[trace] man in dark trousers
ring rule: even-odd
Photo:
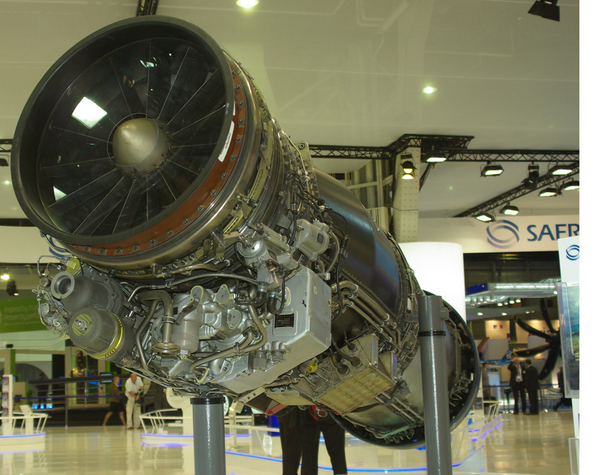
[[[514,399],[514,413],[515,415],[519,414],[519,410],[518,399],[521,399],[523,413],[526,413],[526,400],[524,382],[524,369],[520,363],[519,358],[514,357],[508,367],[511,374],[509,384],[512,390]]]
[[[538,371],[532,364],[531,359],[526,359],[526,370],[524,379],[525,383],[525,388],[528,394],[530,408],[529,415],[539,415],[538,395],[538,391],[540,387],[538,379],[539,375]]]
[[[277,416],[280,432],[280,440],[282,447],[282,475],[297,475],[302,453],[302,440],[300,428],[304,423],[304,412],[295,406],[289,406],[278,412]]]
[[[345,432],[326,411],[321,410],[315,406],[312,406],[306,411],[304,423],[300,429],[302,436],[302,460],[301,475],[317,475],[318,471],[318,456],[320,433],[323,433],[326,448],[330,458],[334,475],[347,474],[347,467],[345,453]]]
[[[571,407],[571,399],[566,398],[565,394],[564,379],[563,372],[563,368],[560,368],[557,374],[558,383],[561,397],[557,404],[554,407],[554,411],[557,411],[562,404],[566,407]]]

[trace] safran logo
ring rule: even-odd
[[[569,246],[566,250],[566,256],[568,260],[574,261],[579,259],[580,251],[579,245],[573,245]]]
[[[498,249],[508,249],[520,241],[518,226],[512,222],[507,220],[501,219],[490,224],[487,228],[487,242]]]

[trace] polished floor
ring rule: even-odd
[[[191,438],[182,437],[180,429],[168,427],[160,433],[150,430],[126,430],[119,426],[104,427],[48,427],[43,442],[29,442],[24,438],[17,437],[2,441],[0,470],[1,475],[36,474],[115,474],[132,475],[175,474],[195,474]],[[571,475],[568,439],[574,437],[571,411],[542,413],[538,416],[503,414],[490,421],[473,421],[453,434],[453,473],[500,473],[554,475]],[[226,435],[226,454],[227,475],[281,474],[281,451],[278,437],[266,430],[242,430],[235,435]],[[391,450],[365,444],[351,437],[347,437],[346,454],[350,473],[372,474],[381,473],[421,474],[425,472],[426,459],[424,450]],[[325,448],[322,444],[320,452],[320,475],[332,475]]]

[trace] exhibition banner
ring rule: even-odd
[[[46,328],[41,322],[38,311],[38,303],[36,298],[23,299],[8,301],[0,301],[0,333],[18,332],[27,331],[38,331]]]
[[[432,218],[419,220],[418,241],[423,242],[440,241],[457,243],[463,245],[463,253],[531,252],[548,251],[558,251],[558,239],[579,236],[579,215],[553,216],[537,216],[525,217],[500,215],[494,222],[484,223],[472,218]]]

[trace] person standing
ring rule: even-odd
[[[491,393],[489,383],[489,377],[488,373],[489,363],[483,363],[481,369],[481,374],[482,388],[483,398],[484,414],[488,414],[489,410],[490,403],[486,401],[491,400]]]
[[[304,416],[304,412],[296,406],[289,406],[276,414],[280,431],[280,440],[282,448],[282,475],[297,475],[302,453],[302,441],[300,429]]]
[[[483,400],[490,400],[491,394],[489,382],[489,374],[488,376],[489,363],[482,363],[481,372],[481,376],[483,396]]]
[[[128,429],[141,428],[140,423],[140,417],[141,409],[138,403],[143,390],[143,382],[135,373],[131,373],[130,377],[126,383],[126,395],[128,399],[126,408],[127,422]]]
[[[302,436],[302,460],[301,475],[318,475],[318,455],[320,438],[320,434],[323,433],[326,448],[329,455],[334,475],[342,475],[347,474],[347,467],[345,453],[345,433],[343,428],[339,426],[328,412],[319,409],[312,405],[306,412],[304,423],[300,427],[300,432]]]
[[[126,425],[124,414],[124,408],[121,402],[121,396],[122,396],[120,388],[119,389],[120,376],[116,375],[112,378],[112,382],[109,394],[110,394],[110,404],[109,411],[106,415],[102,426],[106,426],[109,419],[113,413],[118,413],[121,421],[124,426]]]
[[[529,415],[539,415],[539,408],[538,391],[540,387],[538,379],[539,375],[538,371],[532,364],[531,359],[526,359],[526,369],[524,381],[526,390],[528,395],[530,408]]]
[[[554,411],[557,411],[562,404],[566,407],[570,407],[571,403],[570,399],[566,398],[565,392],[563,368],[560,368],[557,374],[557,379],[561,397],[557,404],[554,407]]]
[[[518,400],[520,396],[523,414],[526,410],[526,399],[524,387],[523,369],[518,358],[514,357],[508,367],[511,374],[509,384],[512,390],[514,399],[514,413],[515,415],[519,414],[519,409]]]

